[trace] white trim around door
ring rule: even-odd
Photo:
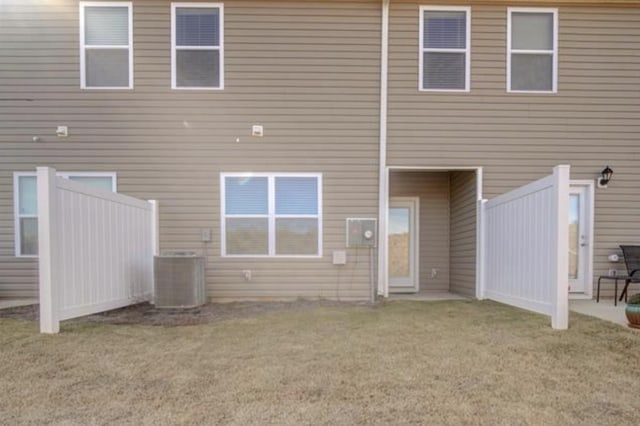
[[[575,211],[573,211],[574,216],[578,219],[578,227],[575,231],[573,248],[576,252],[574,258],[574,263],[570,262],[569,280],[570,288],[570,298],[592,298],[593,294],[593,262],[594,220],[594,206],[595,184],[593,180],[570,180],[570,197],[574,197]],[[571,245],[571,230],[570,233],[570,252],[572,248]],[[572,211],[570,199],[570,216]],[[571,272],[572,264],[575,269]],[[570,228],[571,226],[571,216],[570,218]]]

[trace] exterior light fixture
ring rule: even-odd
[[[601,176],[598,180],[598,187],[601,188],[607,188],[608,184],[609,183],[611,179],[613,174],[613,170],[608,166],[606,166],[601,172]]]

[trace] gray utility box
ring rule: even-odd
[[[205,258],[197,255],[192,252],[168,252],[154,258],[155,291],[154,298],[156,308],[186,308],[199,306],[206,303],[205,286]]]
[[[359,247],[376,247],[377,237],[377,221],[373,218],[346,218],[346,245],[348,248]]]

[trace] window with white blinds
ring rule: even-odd
[[[38,229],[37,206],[37,178],[35,172],[15,172],[14,177],[14,212],[15,234],[15,256],[33,257],[38,255]],[[116,192],[116,173],[88,172],[59,172],[58,176],[73,180],[92,187]]]
[[[221,179],[222,232],[222,256],[276,257],[321,257],[321,237],[322,233],[321,214],[321,174],[222,174]]]
[[[507,91],[512,92],[546,92],[553,93],[557,92],[557,9],[519,8],[509,8],[508,13],[507,79]]]
[[[132,34],[132,7],[131,2],[80,2],[80,37],[81,87],[89,89],[133,89],[133,57]]]
[[[224,85],[223,70],[223,5],[219,3],[172,3],[172,89],[222,89]]]
[[[419,89],[426,91],[468,91],[470,84],[470,15],[471,11],[469,7],[441,6],[421,6],[420,11],[420,30]]]

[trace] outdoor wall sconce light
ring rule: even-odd
[[[606,166],[601,172],[601,177],[597,180],[599,189],[600,188],[607,188],[613,174],[613,170],[608,166]]]

